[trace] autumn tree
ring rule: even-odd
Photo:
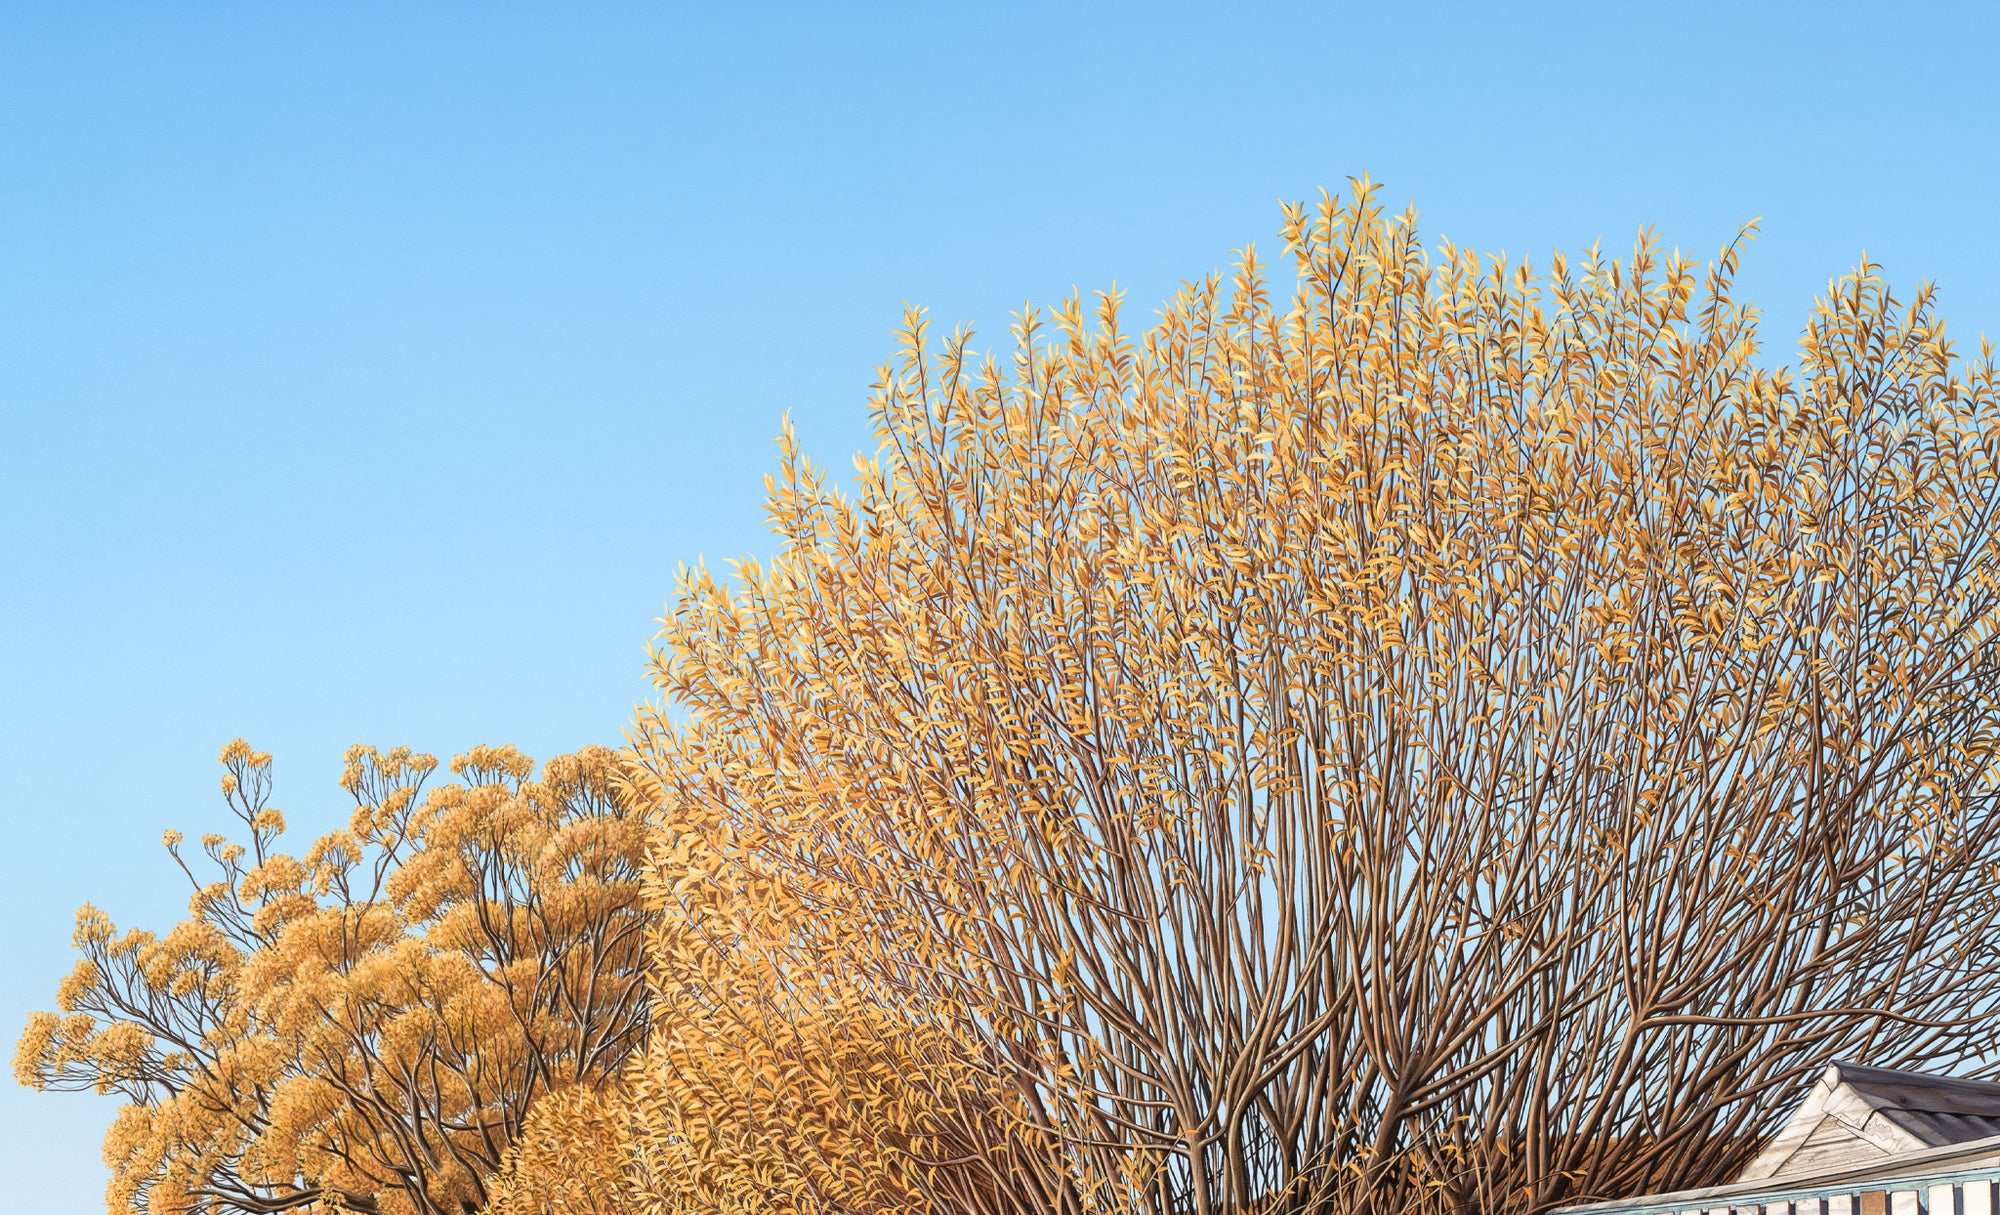
[[[93,1089],[127,1099],[105,1141],[110,1209],[159,1215],[334,1210],[430,1215],[475,1210],[537,1100],[615,1077],[649,1025],[641,952],[647,920],[639,890],[649,830],[635,803],[616,786],[616,754],[596,747],[549,761],[541,770],[512,748],[477,748],[451,763],[458,780],[424,791],[437,761],[406,750],[351,749],[342,782],[357,804],[348,829],[323,836],[301,856],[277,850],[285,819],[269,802],[271,759],[237,740],[222,751],[224,797],[247,833],[243,843],[205,837],[206,867],[188,863],[179,833],[168,832],[167,848],[195,886],[189,917],[164,934],[118,930],[92,906],[79,912],[75,941],[82,958],[58,991],[59,1012],[33,1015],[15,1058],[16,1077],[40,1089]]]
[[[1899,303],[1869,263],[1830,287],[1782,365],[1733,287],[1738,245],[1703,266],[1644,239],[1627,259],[1554,257],[1545,273],[1448,245],[1433,251],[1367,187],[1284,213],[1293,280],[1277,289],[1257,257],[1185,286],[1147,330],[1128,332],[1115,294],[1020,317],[1004,360],[911,316],[872,400],[880,448],[844,493],[786,442],[769,506],[782,551],[729,579],[686,573],[655,645],[661,705],[640,713],[633,740],[668,839],[789,899],[788,927],[754,938],[763,976],[731,1016],[816,1005],[829,975],[929,1044],[879,1091],[842,1080],[847,1130],[777,1116],[747,1133],[679,1144],[719,1168],[770,1179],[839,1136],[881,1143],[947,1121],[897,1102],[972,1093],[1055,1170],[1032,1210],[1180,1212],[1443,1207],[1496,1213],[1724,1178],[1772,1128],[1780,1095],[1836,1057],[1893,1065],[1969,1065],[1991,1042],[2000,830],[1995,810],[2000,412],[1991,347],[1961,362],[1924,289]],[[639,1125],[686,1125],[685,1091],[638,1098]],[[951,1208],[905,1160],[886,1162],[914,1209]],[[676,1084],[686,1065],[658,1058],[632,1073]],[[870,1204],[801,1199],[786,1210],[862,1210]]]

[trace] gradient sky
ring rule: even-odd
[[[0,1035],[52,1001],[76,904],[94,899],[117,919],[164,929],[185,907],[160,832],[224,827],[215,752],[237,734],[276,754],[278,799],[301,838],[345,821],[338,759],[354,740],[450,752],[508,740],[543,756],[590,741],[616,742],[644,683],[643,648],[681,561],[770,552],[760,501],[781,414],[791,412],[807,449],[840,467],[867,442],[865,391],[905,300],[998,336],[1021,303],[1123,285],[1136,318],[1250,241],[1277,255],[1278,204],[1366,172],[1421,209],[1425,234],[1546,262],[1550,248],[1627,247],[1642,223],[1707,256],[1753,216],[1765,222],[1739,281],[1763,305],[1774,359],[1785,356],[1815,293],[1867,251],[1898,285],[1934,278],[1956,334],[2000,333],[2000,92],[1996,8],[1724,5],[1058,7],[153,5],[0,5],[0,817],[0,901],[11,936],[0,970]],[[0,1208],[63,1215],[101,1210],[104,1099],[31,1093],[0,1081]]]

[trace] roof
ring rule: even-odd
[[[1738,1182],[1860,1164],[1886,1157],[2000,1136],[2000,1084],[1844,1063],[1830,1064],[1778,1135],[1738,1174]]]

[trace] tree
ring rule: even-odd
[[[649,1025],[641,956],[647,919],[639,889],[649,832],[636,804],[615,786],[616,754],[596,747],[549,761],[535,778],[531,760],[510,748],[476,748],[450,765],[461,780],[422,793],[436,760],[407,750],[351,749],[342,783],[358,804],[348,829],[323,836],[300,858],[275,850],[285,819],[269,802],[271,758],[236,740],[222,751],[224,796],[248,833],[248,844],[203,839],[214,873],[205,881],[182,858],[180,834],[168,832],[167,847],[195,886],[189,917],[164,935],[119,931],[92,906],[79,912],[75,942],[83,958],[57,992],[61,1013],[34,1014],[15,1057],[16,1077],[33,1087],[121,1093],[127,1100],[105,1141],[110,1209],[154,1214],[342,1209],[412,1215],[475,1210],[538,1099],[615,1076]]]
[[[1141,336],[1123,329],[1117,294],[1019,318],[1009,361],[976,357],[967,331],[937,343],[914,312],[872,401],[881,448],[843,495],[786,440],[769,507],[783,551],[730,582],[689,571],[655,644],[656,705],[633,731],[647,798],[668,809],[668,836],[784,889],[800,911],[768,948],[772,1008],[839,973],[873,1004],[935,1031],[1008,1123],[1050,1145],[1052,1209],[1191,1212],[1414,1207],[1505,1212],[1725,1177],[1774,1126],[1770,1100],[1833,1058],[1949,1065],[1975,1060],[1991,1040],[2000,816],[1995,816],[2000,416],[1991,346],[1967,366],[1934,318],[1929,287],[1901,306],[1867,263],[1820,300],[1790,368],[1761,364],[1756,312],[1732,293],[1741,240],[1704,268],[1643,238],[1629,260],[1555,258],[1547,275],[1447,245],[1433,258],[1363,182],[1352,196],[1286,208],[1284,238],[1298,279],[1280,303],[1257,257],[1185,287]],[[854,1108],[886,1134],[900,1124],[887,1100]]]

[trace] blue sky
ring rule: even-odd
[[[77,903],[163,929],[183,908],[159,834],[222,827],[215,751],[239,733],[277,756],[278,799],[301,837],[344,821],[338,757],[355,740],[449,752],[509,740],[539,755],[619,736],[644,683],[641,651],[681,561],[769,552],[759,500],[781,414],[791,412],[807,449],[840,466],[866,442],[864,392],[906,299],[997,336],[1020,304],[1120,284],[1138,316],[1249,241],[1275,255],[1279,204],[1366,171],[1421,209],[1425,233],[1533,259],[1659,225],[1666,243],[1709,254],[1753,215],[1765,220],[1742,277],[1782,355],[1817,291],[1867,250],[1899,285],[1935,278],[1955,333],[2000,335],[2000,93],[1994,8],[1601,4],[1568,6],[488,6],[48,5],[0,5],[0,781],[0,897],[12,938],[0,974],[0,1032],[52,1001]],[[0,1165],[10,1209],[77,1215],[101,1209],[103,1100],[0,1087]]]

